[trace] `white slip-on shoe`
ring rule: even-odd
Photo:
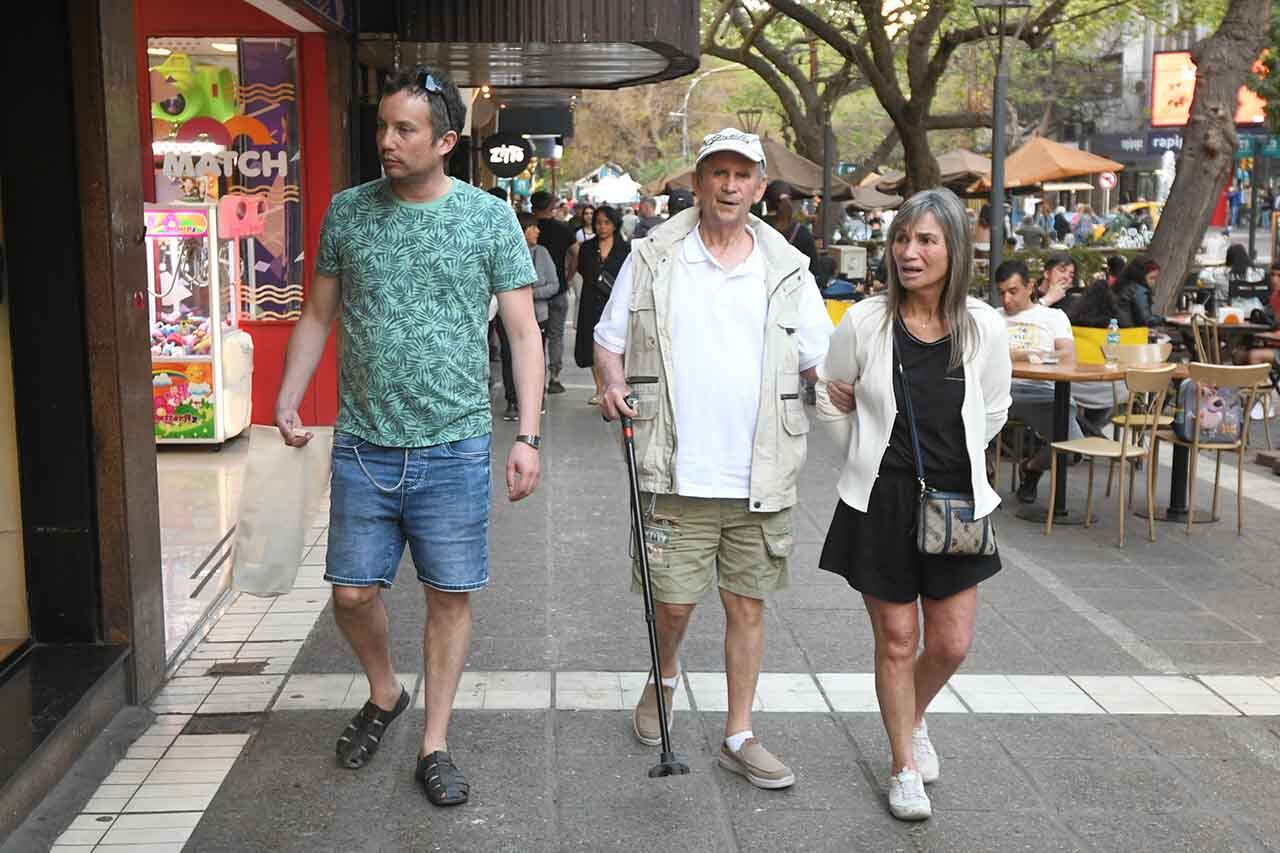
[[[940,763],[938,755],[931,742],[928,732],[927,723],[922,719],[920,726],[913,729],[912,735],[913,757],[923,781],[926,785],[938,779],[940,771]]]
[[[901,771],[891,777],[888,796],[890,813],[897,819],[907,821],[918,821],[930,818],[932,813],[930,800],[925,792],[923,782],[919,773],[904,767]]]

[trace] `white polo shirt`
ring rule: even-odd
[[[678,494],[688,497],[748,498],[755,426],[759,411],[768,299],[765,262],[752,233],[753,247],[748,257],[732,269],[725,269],[707,250],[696,227],[683,241],[672,276],[671,305],[677,446],[676,479]],[[818,289],[811,286],[802,288],[797,333],[800,371],[816,366],[825,358],[832,326]],[[626,346],[633,277],[632,257],[626,258],[594,334],[594,341],[611,352],[622,354]]]

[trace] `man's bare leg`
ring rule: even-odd
[[[726,614],[726,627],[724,648],[728,691],[728,712],[725,729],[726,737],[751,729],[751,708],[755,694],[764,647],[763,600],[740,595],[721,588],[720,595]]]
[[[426,720],[421,754],[426,755],[439,750],[447,750],[447,732],[452,708],[460,678],[464,668],[472,631],[472,613],[469,592],[447,592],[425,587],[427,614],[424,629],[424,668]]]
[[[360,662],[369,684],[371,701],[382,709],[389,711],[395,708],[403,689],[393,670],[389,647],[389,622],[379,586],[357,587],[334,585],[332,589],[335,621]]]
[[[669,604],[655,601],[655,623],[661,661],[663,678],[673,678],[679,673],[679,650],[691,618],[695,605],[691,604]]]

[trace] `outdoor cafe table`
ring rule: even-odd
[[[1013,364],[1012,378],[1054,382],[1054,441],[1065,441],[1069,438],[1071,386],[1072,382],[1121,381],[1132,366],[1119,366],[1111,368],[1101,364],[1035,364],[1020,362]],[[1185,519],[1189,455],[1186,449],[1175,445],[1170,506],[1157,512],[1159,517],[1167,515],[1169,520]],[[1060,464],[1058,469],[1054,524],[1080,524],[1084,522],[1083,514],[1069,510],[1066,493],[1069,466]],[[1015,515],[1025,520],[1042,523],[1047,519],[1047,507],[1029,506],[1019,510]],[[1185,365],[1178,365],[1172,378],[1183,378],[1187,375]],[[1162,366],[1153,364],[1146,367]]]
[[[1271,328],[1266,325],[1247,322],[1229,323],[1216,322],[1216,328],[1220,345],[1228,355],[1235,349],[1234,344],[1236,340],[1270,332]],[[1197,357],[1191,326],[1191,314],[1176,314],[1165,317],[1165,325],[1179,333],[1187,350]],[[1222,363],[1231,363],[1228,358]]]

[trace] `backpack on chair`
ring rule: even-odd
[[[1191,379],[1183,379],[1179,385],[1175,400],[1173,430],[1180,439],[1190,442],[1194,440],[1197,420],[1200,425],[1200,443],[1235,443],[1241,439],[1244,427],[1243,402],[1239,390],[1204,384],[1199,385]]]

